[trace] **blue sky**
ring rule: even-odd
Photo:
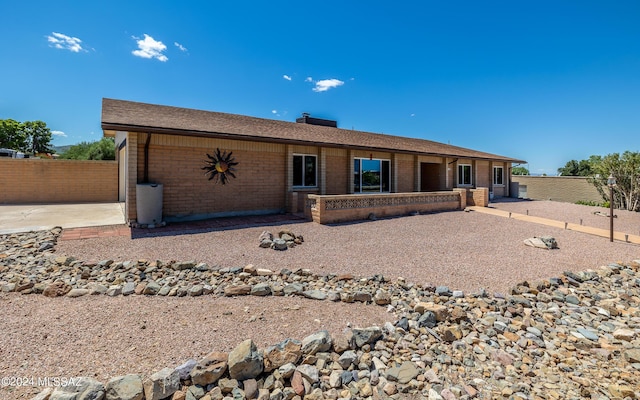
[[[324,1],[291,2],[277,1],[48,1],[2,1],[0,5],[0,48],[0,119],[43,120],[56,133],[53,144],[60,145],[100,139],[101,98],[106,97],[294,121],[303,111],[320,118],[337,119],[339,127],[428,139],[529,161],[530,172],[553,174],[569,160],[630,150],[640,152],[640,1]]]

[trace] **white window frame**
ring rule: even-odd
[[[493,185],[496,186],[504,186],[504,167],[500,166],[494,166],[493,169]],[[500,176],[502,181],[501,182],[497,182],[496,177],[496,170],[498,170],[498,169],[502,170],[502,172]]]
[[[293,188],[318,188],[318,157],[316,154],[312,154],[294,153],[291,161],[292,163],[292,170],[293,170],[293,166],[295,157],[302,157],[302,185],[297,185],[293,182]],[[305,166],[306,157],[313,157],[315,160],[315,173],[314,180],[315,184],[308,186],[304,184],[306,175]],[[292,177],[292,181],[295,174],[295,171],[292,171],[293,172]]]
[[[457,172],[458,178],[457,176],[458,187],[469,187],[473,186],[473,168],[472,164],[468,164],[464,163],[466,164],[458,164]],[[469,167],[469,182],[471,182],[467,184],[462,182],[464,182],[463,176],[461,176],[461,170],[464,174],[464,167]]]

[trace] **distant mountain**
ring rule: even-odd
[[[58,154],[62,154],[68,150],[69,148],[73,146],[74,145],[66,145],[64,146],[52,146],[53,151]]]

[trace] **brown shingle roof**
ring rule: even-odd
[[[361,149],[466,158],[496,160],[519,163],[525,163],[520,160],[426,140],[336,128],[265,119],[247,116],[119,100],[104,98],[102,109],[102,130],[107,131],[128,131],[230,138],[234,139],[263,141]]]

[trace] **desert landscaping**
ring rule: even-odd
[[[70,394],[55,385],[2,385],[0,398],[78,399],[83,398],[194,399],[251,398],[271,399],[404,398],[455,399],[486,398],[634,398],[640,396],[640,278],[638,245],[556,228],[478,213],[457,211],[327,226],[299,221],[277,226],[252,226],[175,234],[136,238],[117,236],[106,238],[59,241],[60,230],[0,236],[0,303],[3,308],[0,377],[87,377],[81,393]],[[608,223],[593,207],[542,201],[493,203],[494,208],[594,226]],[[261,247],[258,239],[265,230],[276,234],[284,230],[302,235],[304,242],[281,252]],[[638,235],[640,219],[636,213],[616,210],[616,230]],[[524,238],[552,235],[560,248],[548,251],[523,245]],[[125,396],[123,387],[135,389]]]

